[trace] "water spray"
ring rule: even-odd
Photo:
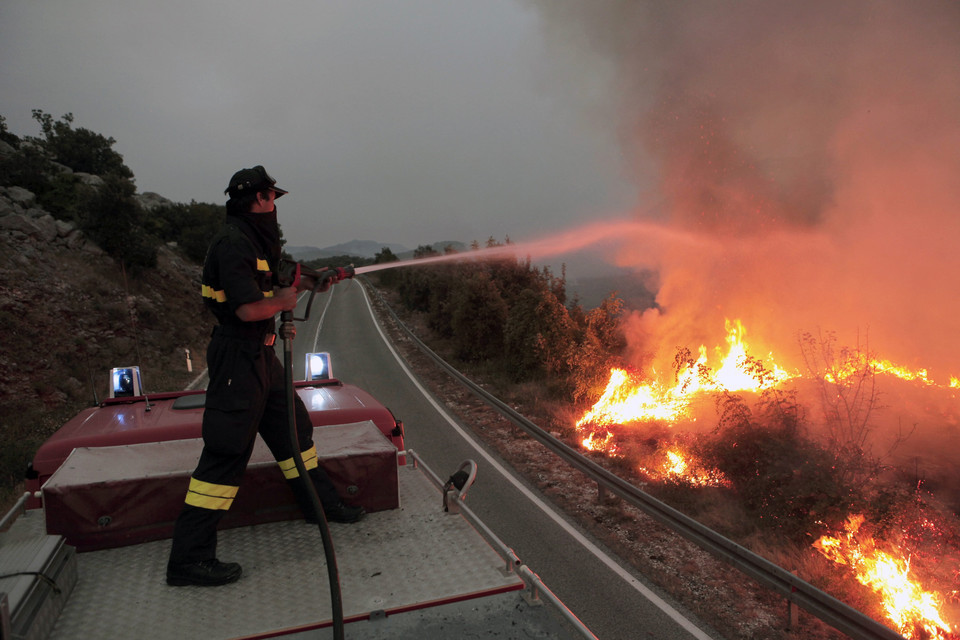
[[[652,223],[622,220],[610,222],[597,222],[541,239],[521,243],[500,245],[466,252],[389,262],[355,268],[356,275],[401,267],[469,260],[497,259],[522,255],[537,260],[563,254],[575,252],[612,240],[620,244],[626,243],[639,244],[645,242],[651,246],[651,250],[667,245],[701,246],[708,242],[705,238]]]

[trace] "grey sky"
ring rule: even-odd
[[[325,246],[358,238],[415,245],[441,240],[529,239],[607,216],[621,216],[632,201],[633,187],[623,181],[612,127],[584,118],[584,84],[564,83],[543,44],[539,13],[516,0],[363,0],[285,0],[268,4],[243,0],[175,0],[161,3],[123,0],[7,0],[0,8],[0,111],[15,135],[39,135],[30,110],[41,109],[57,118],[72,111],[75,124],[117,139],[115,147],[136,175],[138,191],[153,191],[178,202],[219,202],[232,171],[262,163],[291,194],[278,204],[285,235],[291,244]]]
[[[221,202],[228,177],[238,168],[263,163],[291,193],[279,202],[285,235],[291,244],[325,246],[357,238],[414,245],[440,240],[537,239],[565,232],[604,246],[604,259],[635,270],[654,269],[659,274],[658,308],[639,319],[634,334],[640,360],[656,348],[668,365],[677,345],[723,344],[725,318],[741,318],[762,348],[797,358],[798,331],[839,330],[846,345],[868,330],[872,345],[900,364],[939,368],[954,376],[960,356],[956,333],[960,222],[960,4],[955,0],[809,0],[804,2],[613,0],[291,0],[255,4],[242,0],[175,0],[161,3],[126,0],[8,0],[0,6],[0,110],[16,134],[38,134],[29,110],[75,114],[76,124],[115,138],[141,189],[179,201]],[[612,219],[639,222],[632,226],[601,224]]]

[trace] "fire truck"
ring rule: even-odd
[[[342,495],[366,508],[367,516],[358,524],[328,524],[335,560],[328,562],[317,525],[306,524],[272,456],[259,438],[234,505],[221,522],[218,554],[245,567],[240,581],[219,587],[170,587],[164,582],[170,535],[202,447],[201,422],[205,396],[204,390],[146,394],[140,388],[138,367],[113,369],[110,397],[70,419],[39,448],[27,472],[26,493],[0,524],[0,639],[61,640],[84,638],[186,639],[267,638],[439,638],[454,637],[591,638],[595,637],[554,595],[530,569],[470,511],[465,500],[478,468],[468,459],[445,480],[404,447],[404,424],[365,390],[308,367],[306,378],[293,384],[310,413],[319,460]]]

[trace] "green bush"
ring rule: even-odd
[[[75,171],[88,173],[99,176],[114,175],[128,179],[133,179],[133,173],[123,162],[122,156],[111,148],[117,141],[84,128],[72,129],[74,117],[71,113],[64,114],[60,121],[54,121],[51,115],[36,109],[32,113],[33,119],[40,123],[45,139],[45,149],[55,160]]]

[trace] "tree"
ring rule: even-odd
[[[51,115],[35,108],[32,112],[33,117],[40,125],[45,138],[45,149],[56,161],[67,166],[74,171],[88,173],[101,176],[116,175],[122,178],[132,179],[135,175],[123,162],[122,156],[112,149],[116,141],[84,128],[73,129],[72,125],[74,118],[72,113],[65,114],[60,121],[54,121]]]
[[[620,317],[623,311],[624,302],[613,293],[584,317],[582,337],[572,351],[570,363],[572,393],[574,401],[578,402],[590,397],[596,397],[609,378],[610,369],[620,365],[620,358],[626,346],[626,338],[623,332]]]
[[[225,217],[225,206],[193,201],[188,204],[176,204],[155,208],[145,219],[146,231],[164,242],[175,242],[189,259],[199,264],[203,264],[209,244]]]
[[[818,331],[816,335],[806,332],[800,335],[801,352],[810,377],[815,383],[823,412],[829,447],[835,458],[835,463],[846,481],[864,485],[881,471],[881,461],[870,453],[869,441],[873,428],[870,421],[872,414],[879,404],[879,394],[876,383],[876,360],[867,347],[858,343],[853,347],[838,347],[835,333]],[[903,441],[902,436],[893,446]]]
[[[156,267],[157,260],[158,240],[144,229],[144,213],[134,197],[135,190],[131,181],[116,175],[108,175],[105,179],[104,185],[97,189],[82,215],[81,228],[104,251],[125,266],[134,270]]]
[[[385,263],[398,261],[398,258],[392,251],[389,247],[384,247],[374,256],[374,264],[381,264]]]
[[[0,115],[0,141],[7,143],[15,148],[19,146],[20,142],[19,138],[15,135],[10,133],[4,116]]]
[[[487,273],[481,270],[474,270],[452,292],[450,304],[450,327],[454,339],[457,357],[467,361],[475,361],[499,357],[503,350],[504,330],[508,315],[508,309],[496,285]]]

